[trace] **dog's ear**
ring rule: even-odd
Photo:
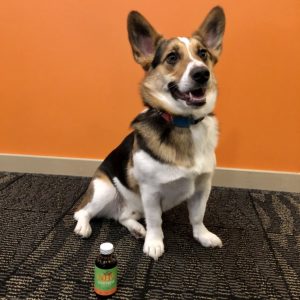
[[[225,16],[224,12],[222,8],[216,5],[209,13],[199,28],[193,34],[193,36],[199,39],[212,53],[215,57],[217,59],[221,53],[222,47],[222,43],[225,27]]]
[[[128,16],[127,25],[128,35],[132,50],[135,61],[141,65],[144,70],[148,70],[153,59],[158,44],[162,37],[160,34],[158,34],[148,21],[139,13],[135,11],[131,11]]]

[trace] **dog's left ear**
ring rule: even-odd
[[[158,44],[162,37],[160,34],[158,34],[148,21],[139,13],[136,11],[131,11],[128,16],[127,25],[129,41],[131,45],[133,54],[135,61],[141,65],[144,70],[148,70],[153,59]]]
[[[222,43],[225,27],[225,16],[224,12],[222,8],[216,5],[209,13],[201,25],[198,30],[193,33],[193,36],[197,38],[210,50],[217,60],[217,59],[221,53],[222,49]]]

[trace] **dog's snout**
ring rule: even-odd
[[[201,67],[197,67],[193,69],[192,69],[190,73],[191,78],[196,82],[200,84],[204,84],[205,83],[209,80],[210,74],[209,70],[207,68]]]

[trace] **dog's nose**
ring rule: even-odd
[[[204,67],[197,67],[193,69],[192,69],[190,73],[191,78],[198,83],[202,84],[206,83],[209,79],[210,75],[210,73],[208,69]]]

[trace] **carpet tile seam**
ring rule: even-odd
[[[8,185],[4,185],[4,187],[0,188],[0,192],[3,191],[11,185],[17,181],[25,176],[27,174],[20,174],[20,176],[18,176],[7,184]]]
[[[276,257],[274,249],[266,231],[263,225],[261,218],[260,218],[257,210],[254,203],[254,200],[251,194],[251,191],[248,192],[251,200],[252,205],[257,216],[259,220],[260,225],[262,228],[263,235],[271,252],[276,265],[278,269],[278,271],[280,271],[281,276],[284,282],[284,284],[288,293],[290,297],[290,299],[293,299],[293,297],[291,294],[288,283],[287,282],[283,271]]]
[[[10,211],[14,212],[13,211],[17,212],[20,211],[24,212],[41,213],[55,213],[58,211],[41,210],[43,209],[36,210],[32,209],[16,208],[9,208],[5,207],[1,209],[3,210]]]
[[[148,267],[148,274],[147,274],[144,286],[144,290],[146,294],[149,290],[150,274],[151,270],[153,269],[154,261],[152,258]]]

